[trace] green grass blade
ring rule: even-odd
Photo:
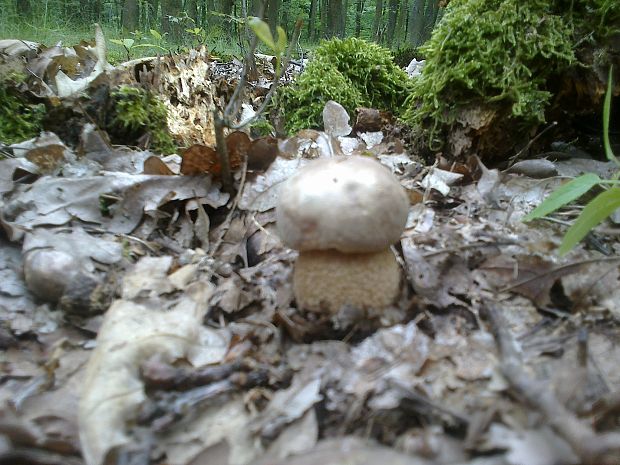
[[[612,188],[600,194],[587,204],[584,209],[575,222],[568,230],[559,249],[561,256],[569,251],[595,227],[611,214],[618,208],[620,208],[620,188]]]
[[[570,181],[553,192],[537,207],[531,212],[523,218],[524,222],[543,217],[569,203],[575,200],[595,186],[601,181],[600,177],[593,173],[587,173]]]
[[[609,126],[611,106],[612,83],[613,79],[612,70],[613,72],[613,66],[610,66],[608,78],[608,84],[606,93],[604,101],[603,116],[603,142],[606,156],[608,160],[614,162],[620,166],[620,162],[613,153],[610,142],[609,137]]]

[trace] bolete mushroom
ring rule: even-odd
[[[390,246],[399,240],[407,219],[409,204],[405,191],[390,171],[374,159],[360,156],[350,156],[314,160],[286,181],[281,188],[276,209],[278,232],[284,244],[299,251],[293,278],[294,291],[298,307],[315,312],[323,311],[334,314],[344,305],[350,305],[360,309],[381,308],[391,304],[397,298],[400,287],[400,269]]]

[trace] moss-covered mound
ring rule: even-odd
[[[0,80],[0,141],[6,144],[10,144],[20,142],[29,139],[38,135],[42,129],[42,121],[45,114],[45,108],[43,104],[33,104],[27,101],[26,96],[18,91],[18,81],[24,78],[17,76],[8,76]]]
[[[144,142],[154,151],[165,154],[174,153],[176,149],[173,139],[169,132],[167,124],[167,111],[165,105],[151,92],[147,91],[142,88],[123,85],[111,92],[112,111],[106,128],[114,140],[124,143]],[[143,141],[146,136],[149,141]]]
[[[414,83],[404,116],[405,122],[424,129],[426,143],[435,150],[443,150],[455,156],[475,152],[487,156],[500,156],[516,142],[511,137],[523,138],[523,134],[543,122],[561,77],[584,64],[576,52],[587,43],[600,43],[615,33],[613,27],[620,28],[620,3],[615,0],[534,0],[526,2],[519,0],[452,0],[430,40],[420,50],[428,58],[422,74]]]
[[[365,106],[388,110],[396,113],[400,111],[403,102],[410,90],[410,82],[406,73],[395,64],[389,50],[377,45],[354,37],[345,40],[335,39],[322,42],[315,52],[306,69],[292,85],[282,90],[279,99],[279,106],[283,110],[287,131],[292,132],[305,128],[314,128],[322,126],[322,111],[326,102],[330,100],[336,101],[342,105],[351,113],[359,106]]]

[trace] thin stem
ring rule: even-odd
[[[269,104],[278,87],[281,78],[288,66],[294,45],[299,37],[303,23],[299,19],[296,23],[292,40],[289,43],[286,56],[277,73],[274,79],[274,81],[268,93],[259,108],[252,117],[237,125],[230,125],[229,127],[234,130],[239,130],[255,121],[265,110]]]

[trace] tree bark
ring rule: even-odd
[[[427,5],[424,17],[424,21],[422,41],[423,43],[427,41],[430,37],[434,28],[438,16],[439,8],[438,0],[430,0]]]
[[[407,32],[407,23],[409,11],[408,8],[408,0],[400,0],[399,11],[397,18],[397,23],[396,25],[394,45],[399,48],[405,40]]]
[[[408,22],[407,41],[408,44],[413,47],[418,47],[421,43],[422,34],[423,30],[424,18],[423,14],[425,1],[423,0],[411,0],[412,5]]]
[[[362,16],[364,9],[365,4],[365,0],[356,0],[356,4],[355,27],[355,37],[360,37],[361,31],[361,22]]]
[[[310,5],[309,17],[308,22],[308,39],[311,41],[317,41],[317,27],[316,23],[318,2],[320,0],[311,0]]]
[[[124,30],[129,31],[136,31],[139,27],[139,5],[137,0],[125,0],[123,6],[121,18],[122,18],[122,26]]]
[[[379,40],[382,23],[383,9],[383,0],[376,0],[375,15],[372,28],[372,36],[375,40]]]
[[[344,0],[341,11],[339,16],[340,20],[339,25],[339,29],[338,34],[340,38],[344,38],[346,33],[347,15],[349,8],[349,0]]]
[[[343,5],[343,0],[328,0],[328,16],[327,20],[328,28],[326,36],[329,38],[339,36],[337,37],[342,37],[342,27]]]
[[[319,38],[326,38],[330,37],[329,35],[328,12],[330,0],[320,0],[320,27]]]
[[[278,25],[280,1],[278,0],[268,0],[265,13],[266,19],[268,23],[273,34],[275,34],[276,26]]]
[[[384,42],[389,43],[395,43],[395,33],[397,18],[399,11],[399,0],[389,0],[388,9],[388,15],[387,30],[386,34],[384,38]]]

